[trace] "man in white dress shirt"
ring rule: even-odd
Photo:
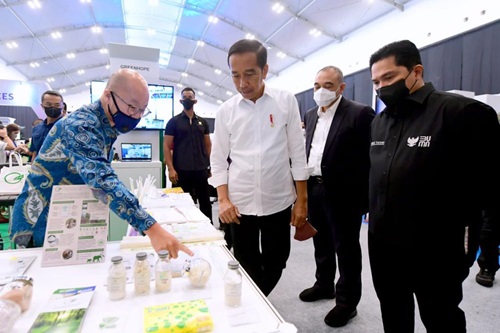
[[[221,105],[216,116],[211,159],[212,177],[208,182],[217,189],[219,202],[219,218],[224,223],[230,223],[235,257],[241,264],[265,295],[269,295],[278,282],[290,253],[290,224],[299,227],[305,223],[307,215],[307,185],[308,173],[298,105],[295,97],[290,93],[267,87],[264,82],[268,71],[267,50],[260,42],[253,40],[241,40],[232,45],[228,53],[228,62],[235,87],[239,93]]]

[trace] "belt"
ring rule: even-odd
[[[321,184],[324,182],[322,176],[310,176],[309,178],[310,180],[315,182]]]

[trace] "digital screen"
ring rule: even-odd
[[[174,94],[174,90],[173,86],[156,84],[148,84],[149,96],[148,109],[152,112],[147,116],[142,118],[136,129],[164,129],[169,119],[173,117]],[[95,102],[100,98],[106,86],[106,82],[100,81],[92,81],[90,87],[91,103]],[[127,100],[125,96],[120,96],[126,100]]]
[[[152,155],[152,144],[148,143],[121,143],[121,149],[122,161],[151,161]]]

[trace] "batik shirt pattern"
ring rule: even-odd
[[[137,199],[118,178],[110,164],[110,152],[119,132],[114,129],[110,124],[99,100],[93,104],[85,106],[67,116],[56,123],[45,140],[40,151],[32,165],[31,170],[24,187],[15,204],[11,232],[12,240],[19,246],[26,246],[33,235],[33,246],[43,246],[52,189],[53,185],[87,184],[91,189],[95,197],[102,202],[109,205],[110,210],[114,212],[142,234],[156,222],[139,204]]]

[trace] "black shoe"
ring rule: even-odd
[[[481,268],[479,273],[477,274],[475,279],[477,283],[483,286],[487,287],[491,287],[493,286],[493,282],[495,278],[495,273],[490,270]]]
[[[327,315],[324,320],[327,325],[333,327],[342,327],[346,325],[349,321],[357,315],[357,310],[347,306],[343,305],[336,305]]]
[[[335,292],[326,290],[314,285],[313,287],[303,290],[299,295],[299,297],[302,301],[307,302],[313,302],[322,299],[334,299],[335,297]]]

